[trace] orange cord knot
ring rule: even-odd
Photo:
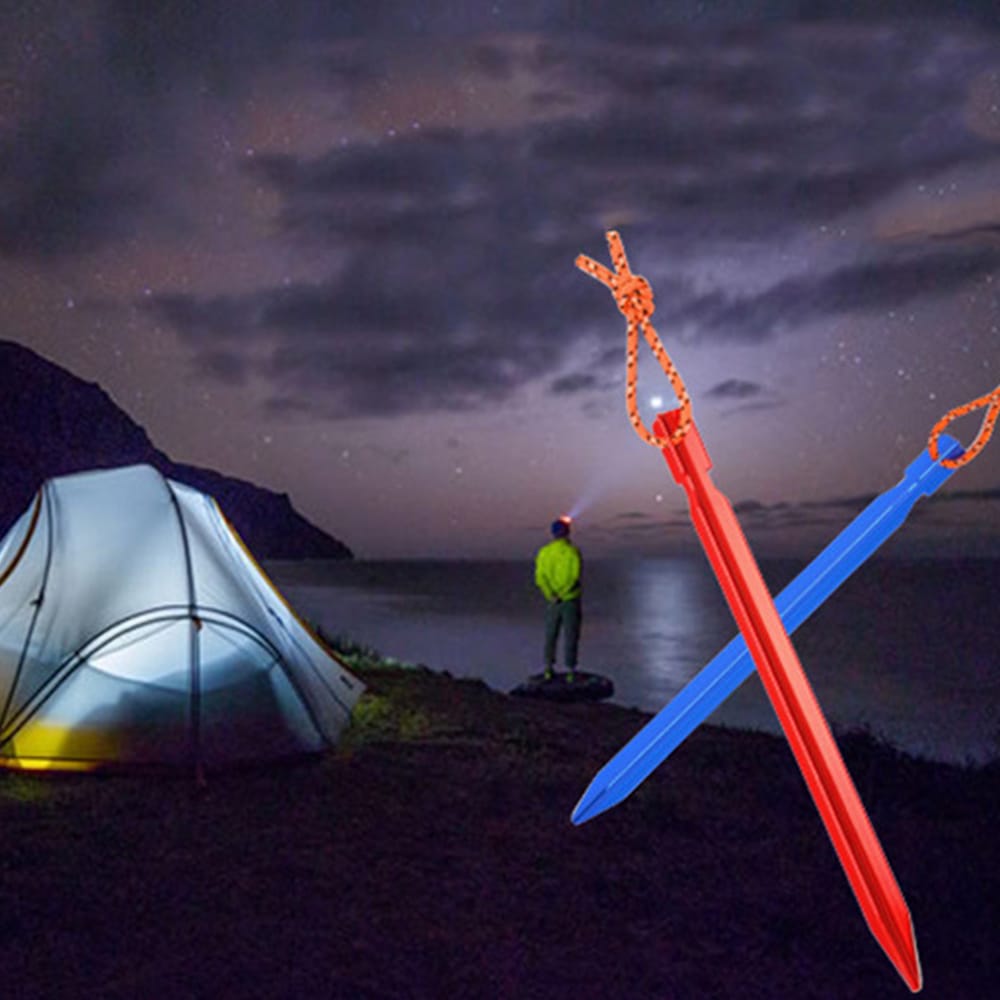
[[[641,275],[628,274],[623,277],[616,275],[615,284],[613,290],[618,308],[626,318],[638,324],[651,317],[655,310],[653,291],[648,281]]]
[[[613,272],[585,255],[576,257],[576,266],[607,286],[613,293],[617,306],[627,320],[627,362],[626,399],[629,418],[637,434],[647,443],[663,449],[679,442],[687,433],[691,425],[691,401],[683,381],[649,320],[655,309],[652,288],[645,278],[631,272],[619,234],[610,230],[606,236],[615,270]],[[651,433],[644,425],[639,415],[636,400],[638,333],[640,326],[646,340],[671,383],[680,402],[681,419],[669,438],[661,438]]]

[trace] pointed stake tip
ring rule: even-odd
[[[914,931],[911,922],[907,921],[908,926],[898,928],[903,932],[901,938],[897,939],[894,946],[876,936],[876,939],[900,976],[913,994],[921,991],[923,984],[922,970]]]
[[[590,820],[604,810],[598,807],[598,803],[604,796],[604,789],[595,791],[592,786],[586,790],[574,809],[571,816],[572,822],[578,826]]]
[[[922,973],[918,964],[914,969],[907,969],[903,977],[907,985],[913,994],[921,992],[923,984]]]
[[[912,992],[917,993],[922,990],[923,982],[922,969],[917,948],[915,936],[911,927],[910,948],[905,960],[904,979]]]

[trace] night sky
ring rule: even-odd
[[[658,303],[654,324],[687,383],[717,483],[733,502],[757,553],[811,556],[873,496],[896,483],[944,411],[991,391],[1000,379],[1000,5],[985,2],[524,2],[113,2],[4,2],[0,34],[0,279],[5,317],[2,333],[106,389],[170,456],[286,492],[303,514],[368,558],[425,556],[525,558],[544,540],[552,517],[580,505],[576,538],[588,555],[658,554],[697,547],[683,497],[660,455],[634,435],[624,408],[625,324],[607,290],[573,266],[579,252],[609,264],[604,231],[619,229],[634,270],[650,279]],[[995,441],[900,531],[894,553],[1000,553],[1000,440]],[[644,347],[638,393],[647,422],[675,396]],[[983,411],[950,429],[968,445]]]

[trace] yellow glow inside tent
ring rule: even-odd
[[[13,771],[48,771],[71,772],[87,772],[96,770],[100,765],[96,762],[89,762],[43,759],[32,759],[0,758],[0,767]]]
[[[28,724],[13,740],[9,750],[10,756],[0,757],[0,766],[13,770],[32,770],[89,771],[98,768],[102,763],[116,758],[117,745],[112,733],[97,729],[82,729],[77,726],[59,726],[37,722]],[[72,743],[74,757],[70,759],[61,758],[68,743]]]

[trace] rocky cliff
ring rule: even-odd
[[[18,343],[0,340],[0,537],[28,505],[44,479],[89,469],[148,463],[169,477],[212,495],[257,558],[352,558],[352,552],[341,542],[311,524],[294,510],[288,496],[206,469],[176,463],[153,445],[143,428],[118,407],[100,386],[83,380]]]

